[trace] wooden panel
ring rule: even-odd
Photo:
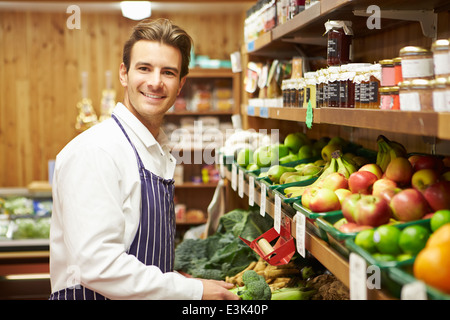
[[[118,102],[124,97],[117,75],[122,56],[122,47],[136,22],[122,17],[118,12],[81,12],[81,29],[68,29],[65,22],[70,15],[63,12],[26,12],[0,11],[0,105],[0,177],[0,187],[25,186],[32,181],[47,179],[47,162],[55,156],[77,133],[74,127],[77,114],[76,104],[81,98],[81,72],[88,72],[88,94],[97,113],[100,114],[101,91],[106,86],[105,71],[112,71],[112,84],[117,93]],[[243,14],[167,14],[155,15],[151,18],[166,17],[183,27],[191,34],[195,43],[195,51],[197,55],[207,55],[214,59],[229,59],[229,54],[239,49],[242,43],[243,33]]]

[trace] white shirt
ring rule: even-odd
[[[203,287],[201,280],[187,278],[175,272],[163,273],[156,266],[146,266],[134,256],[126,253],[134,238],[140,220],[141,200],[141,187],[136,156],[130,144],[114,119],[108,119],[96,125],[77,136],[57,155],[53,183],[53,206],[50,239],[50,271],[52,292],[80,284],[111,299],[202,299]],[[166,179],[173,178],[176,161],[170,153],[167,144],[168,140],[161,129],[157,141],[141,122],[123,105],[118,102],[113,113],[118,118],[137,150],[146,169]]]

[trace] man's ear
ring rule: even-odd
[[[181,90],[185,83],[187,76],[186,76],[181,79],[179,88],[177,94],[177,96],[180,94]]]
[[[119,69],[119,76],[120,82],[123,87],[127,87],[128,83],[128,76],[126,67],[124,63],[122,62]]]

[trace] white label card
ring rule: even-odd
[[[238,193],[241,198],[243,198],[244,194],[244,173],[242,168],[237,169],[239,170],[238,189]]]
[[[232,177],[231,175],[232,183],[232,188],[235,192],[237,189],[237,168],[236,164],[232,164],[232,171],[231,173]]]
[[[252,206],[254,205],[254,191],[255,189],[254,176],[249,176],[249,195],[248,193],[249,199],[249,205]]]
[[[266,203],[266,185],[263,183],[261,183],[261,190],[260,207],[260,212],[261,216],[265,217]]]
[[[415,281],[404,285],[401,290],[401,300],[428,300],[427,295],[426,288],[425,284],[421,281]]]
[[[279,233],[280,233],[281,225],[281,197],[277,194],[275,194],[275,199],[274,218],[274,229]]]
[[[355,253],[351,251],[349,258],[349,273],[350,271],[349,278],[350,300],[367,300],[367,286],[366,284],[367,276],[366,269],[367,271],[366,261],[362,257]]]
[[[294,220],[296,223],[296,247],[298,252],[301,256],[305,258],[305,235],[306,219],[305,215],[302,214],[298,212],[296,212],[296,214],[294,218]]]

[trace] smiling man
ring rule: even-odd
[[[186,32],[166,19],[139,22],[124,47],[123,60],[119,71],[120,81],[125,90],[123,103],[117,103],[111,118],[85,131],[70,142],[57,156],[53,184],[53,206],[50,242],[50,270],[52,290],[51,299],[239,299],[229,291],[230,284],[220,281],[187,278],[173,271],[174,253],[175,220],[173,199],[174,193],[173,175],[176,163],[168,148],[168,140],[161,128],[164,115],[173,104],[187,77],[192,40]]]

